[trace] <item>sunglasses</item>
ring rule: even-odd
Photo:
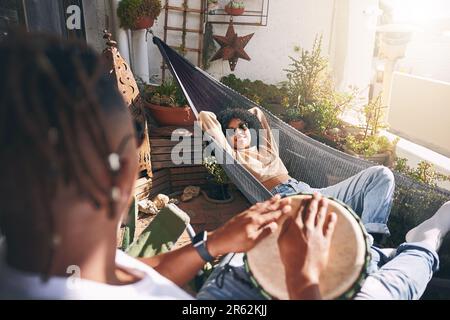
[[[248,124],[244,122],[243,122],[239,123],[239,124],[237,128],[228,128],[228,130],[233,130],[233,135],[236,134],[237,129],[239,129],[243,131],[249,130],[248,129]]]

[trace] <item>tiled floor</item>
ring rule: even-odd
[[[205,197],[201,194],[197,197],[187,202],[180,202],[177,204],[179,208],[185,211],[190,217],[190,223],[196,232],[203,230],[211,231],[221,226],[235,215],[250,207],[250,203],[246,199],[239,191],[235,189],[230,190],[234,198],[232,202],[223,204],[213,203],[207,201]],[[154,216],[149,216],[138,219],[136,234],[137,237],[147,226],[153,220]],[[185,231],[176,244],[175,247],[180,247],[190,242],[190,239],[186,231]]]
[[[198,232],[204,230],[210,231],[219,227],[234,216],[250,207],[250,203],[246,199],[238,190],[232,190],[232,194],[234,198],[232,202],[224,204],[210,203],[201,193],[200,196],[188,202],[181,202],[177,205],[191,217],[191,224],[195,231]],[[181,246],[191,241],[190,240],[188,235],[185,231],[180,238],[176,246]]]

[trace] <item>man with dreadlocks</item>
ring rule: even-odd
[[[0,143],[2,147],[0,173],[1,210],[0,215],[0,298],[75,299],[187,299],[192,298],[180,288],[196,275],[205,263],[205,254],[208,259],[234,252],[247,252],[280,225],[279,250],[285,269],[290,299],[320,299],[318,280],[327,262],[331,239],[336,221],[336,214],[327,212],[327,200],[316,194],[295,213],[288,198],[283,199],[278,195],[237,215],[219,229],[207,233],[208,240],[203,252],[191,245],[151,258],[137,260],[116,249],[118,228],[130,202],[132,190],[138,169],[136,132],[133,127],[130,115],[114,83],[102,66],[98,56],[83,44],[66,42],[38,35],[12,33],[0,42],[0,69],[6,73],[0,80]],[[450,202],[439,210],[436,215],[408,233],[407,241],[412,243],[396,251],[398,255],[370,277],[369,285],[361,290],[361,298],[418,298],[438,265],[437,249],[450,227]],[[262,298],[237,286],[226,297],[225,290],[213,298]]]
[[[1,208],[0,213],[0,232],[4,237],[0,242],[0,298],[177,298],[186,299],[191,297],[176,285],[182,286],[195,276],[205,263],[192,245],[149,259],[138,261],[117,250],[117,230],[129,205],[138,170],[136,133],[132,125],[131,117],[119,92],[97,55],[83,44],[58,40],[44,36],[14,32],[0,42],[0,68],[4,73],[0,80],[0,143],[2,147],[0,173]],[[208,233],[208,251],[215,256],[235,251],[240,252],[248,250],[275,228],[275,221],[285,212],[289,211],[288,201],[275,202],[278,198],[257,205],[244,212],[217,231]],[[66,285],[68,276],[81,276],[75,287]]]

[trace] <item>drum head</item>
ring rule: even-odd
[[[330,198],[328,212],[335,212],[338,217],[332,240],[328,265],[321,276],[319,285],[321,294],[324,299],[334,299],[348,295],[361,281],[364,277],[369,252],[366,233],[357,216],[348,208]],[[277,232],[264,239],[254,248],[246,254],[246,266],[253,279],[263,292],[276,299],[289,299],[285,279],[285,270],[280,258],[277,241],[280,227]],[[311,195],[297,195],[292,197],[292,209],[297,211],[302,200],[311,198]]]

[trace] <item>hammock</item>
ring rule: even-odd
[[[204,71],[195,66],[168,46],[157,37],[153,37],[153,41],[159,49],[166,64],[185,95],[190,106],[196,116],[201,111],[210,111],[218,114],[221,110],[231,107],[239,107],[248,109],[257,106],[264,112],[271,128],[279,130],[279,154],[290,175],[300,181],[304,181],[313,187],[320,188],[335,184],[348,178],[367,168],[376,164],[347,154],[332,148],[307,136],[289,125],[262,107],[221,83]],[[398,172],[394,172],[396,187],[394,202],[389,221],[390,228],[396,231],[391,233],[390,245],[395,246],[403,242],[406,232],[414,226],[433,215],[442,204],[450,199],[450,191],[418,182]],[[236,161],[228,161],[222,166],[230,179],[252,204],[270,198],[271,194],[252,174]],[[444,292],[450,295],[450,241],[445,241],[440,252],[441,270],[438,274],[445,279],[433,277],[429,286],[431,292],[439,296]],[[223,151],[224,155],[234,160],[232,156]],[[215,150],[219,150],[217,144]]]
[[[217,113],[226,108],[237,107],[248,109],[256,106],[264,112],[272,129],[279,129],[279,148],[280,156],[290,175],[300,181],[304,181],[313,187],[322,188],[342,181],[375,164],[371,162],[352,156],[332,148],[307,136],[289,125],[262,107],[221,83],[204,71],[195,66],[168,46],[159,37],[153,37],[153,41],[158,47],[167,66],[184,93],[191,108],[197,117],[199,111],[209,111]],[[420,183],[400,173],[394,173],[396,182],[396,189],[405,191],[397,194],[394,204],[407,205],[410,214],[416,213],[416,220],[420,221],[431,216],[446,201],[450,200],[450,191]],[[233,182],[251,203],[268,199],[272,194],[248,171],[241,165],[235,161],[231,164],[223,165],[224,170]]]

